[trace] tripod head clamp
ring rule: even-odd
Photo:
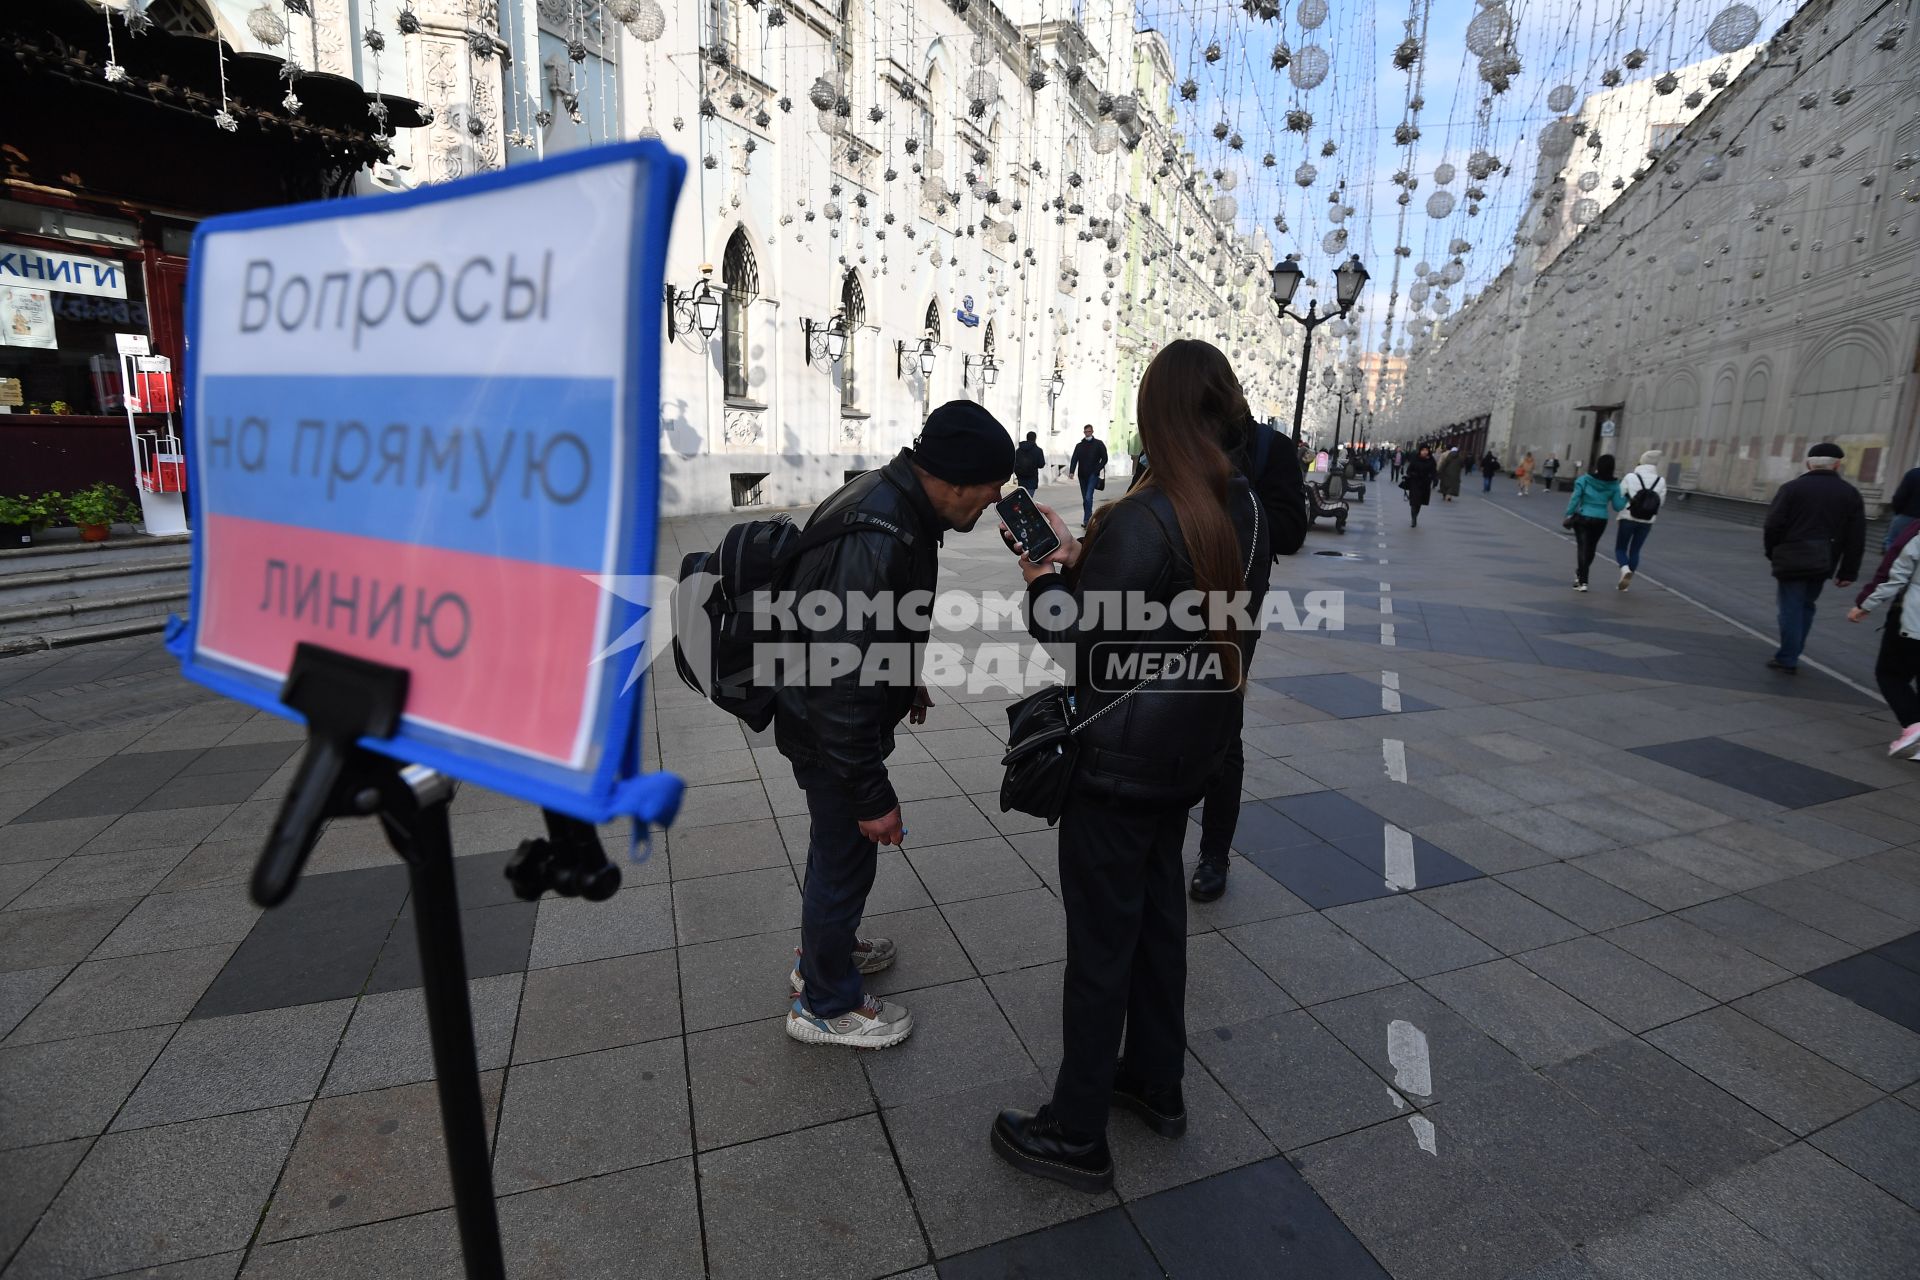
[[[542,809],[548,836],[524,840],[505,866],[505,874],[518,898],[532,902],[549,889],[560,895],[600,902],[612,896],[620,887],[621,871],[607,859],[596,829],[592,825],[566,815]]]

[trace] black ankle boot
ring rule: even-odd
[[[1190,897],[1197,902],[1212,902],[1221,897],[1225,891],[1229,864],[1224,858],[1218,861],[1203,857],[1195,868],[1190,885]]]
[[[1179,1083],[1153,1088],[1142,1085],[1130,1077],[1123,1066],[1117,1071],[1112,1091],[1112,1102],[1133,1112],[1157,1134],[1167,1138],[1178,1138],[1186,1132],[1187,1121],[1182,1090]]]
[[[1002,1159],[1029,1174],[1052,1179],[1080,1191],[1094,1193],[1112,1189],[1113,1166],[1105,1134],[1089,1139],[1070,1136],[1063,1132],[1048,1106],[1042,1106],[1035,1114],[1011,1109],[1001,1112],[994,1123],[991,1136],[992,1147]]]

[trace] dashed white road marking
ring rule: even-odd
[[[1379,605],[1380,612],[1384,615],[1391,615],[1393,611],[1393,603],[1390,596],[1383,595],[1380,600]]]
[[[1384,883],[1387,888],[1398,892],[1411,890],[1417,887],[1415,862],[1411,833],[1388,822],[1384,830]]]
[[[1395,626],[1391,623],[1381,623],[1380,641],[1382,645],[1391,647],[1396,645],[1395,632]]]
[[[1404,741],[1395,739],[1383,739],[1383,755],[1386,773],[1390,780],[1399,783],[1407,783],[1407,768]]]
[[[1384,581],[1379,584],[1379,589],[1382,594],[1390,592],[1392,585]]]

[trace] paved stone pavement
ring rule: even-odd
[[[920,1030],[900,1049],[860,1056],[791,1043],[779,1027],[806,842],[802,800],[773,748],[668,682],[649,691],[648,751],[692,784],[681,819],[609,903],[513,901],[498,874],[506,851],[539,827],[527,806],[468,787],[454,805],[476,1020],[507,1253],[516,1277],[1055,1277],[1911,1277],[1920,1265],[1920,766],[1883,757],[1891,721],[1876,703],[1826,675],[1769,676],[1764,643],[1663,590],[1569,592],[1571,544],[1472,492],[1411,530],[1383,488],[1340,537],[1322,525],[1275,585],[1345,591],[1345,629],[1267,635],[1248,697],[1246,805],[1229,895],[1190,913],[1188,1136],[1169,1143],[1116,1116],[1117,1191],[1083,1196],[1015,1175],[988,1153],[994,1109],[1041,1100],[1056,1062],[1063,930],[1050,832],[995,803],[1005,690],[952,690],[893,756],[910,841],[882,855],[868,926],[900,941],[901,962],[873,985],[914,1009]],[[151,639],[0,661],[0,1256],[10,1277],[459,1275],[402,871],[368,821],[335,823],[289,904],[264,916],[246,901],[243,880],[295,762],[297,731],[183,684]],[[1015,572],[986,530],[949,539],[943,573],[952,586],[1013,588]],[[714,540],[727,519],[671,525],[661,560]],[[1009,634],[959,633],[983,671]],[[1681,539],[1658,531],[1649,564]]]

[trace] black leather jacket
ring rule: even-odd
[[[1028,628],[1064,665],[1071,658],[1076,720],[1087,721],[1120,696],[1123,685],[1099,676],[1096,646],[1152,640],[1161,652],[1177,650],[1200,634],[1182,627],[1171,615],[1157,628],[1129,631],[1110,616],[1089,619],[1084,607],[1093,593],[1137,593],[1164,606],[1195,586],[1193,573],[1173,508],[1159,488],[1142,485],[1107,509],[1100,535],[1071,574],[1037,578],[1028,588]],[[1219,679],[1204,675],[1160,678],[1092,721],[1079,734],[1080,757],[1073,784],[1081,793],[1127,804],[1187,806],[1199,800],[1229,741],[1240,733],[1240,698]],[[1237,474],[1230,483],[1229,499],[1243,566],[1252,555],[1249,611],[1256,624],[1273,562],[1263,513],[1255,546],[1255,495]],[[1077,615],[1070,627],[1049,628],[1047,599],[1057,592],[1073,596]],[[1240,633],[1241,671],[1249,670],[1259,630]]]
[[[893,593],[894,601],[919,590],[930,594],[916,618],[902,618],[898,609],[888,611],[882,624],[849,628],[844,617],[835,627],[803,631],[799,638],[809,645],[852,644],[867,661],[826,685],[788,684],[775,698],[775,745],[782,755],[799,765],[820,765],[830,770],[850,793],[859,820],[882,817],[898,804],[884,764],[894,745],[893,730],[910,709],[921,665],[943,526],[913,472],[911,450],[904,450],[891,462],[850,482],[818,507],[808,523],[853,506],[906,533],[910,542],[879,528],[847,534],[801,555],[786,585],[796,596],[823,589],[845,600],[850,593]]]

